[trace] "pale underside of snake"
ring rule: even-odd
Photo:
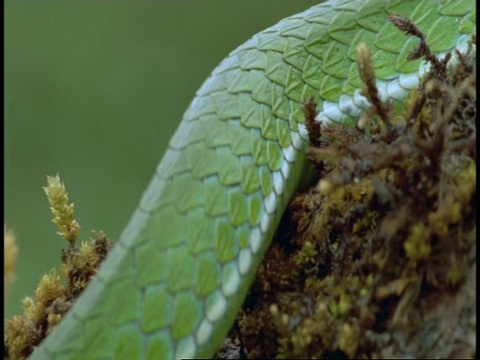
[[[369,104],[359,92],[361,84],[355,59],[358,43],[365,42],[372,52],[378,87],[383,98],[401,102],[426,70],[422,62],[408,62],[406,56],[419,40],[406,38],[387,19],[388,12],[405,15],[422,30],[432,51],[440,55],[457,48],[465,48],[474,28],[475,6],[474,1],[398,0],[328,1],[286,19],[256,35],[227,56],[200,88],[189,106],[132,218],[95,278],[62,322],[32,355],[30,359],[176,359],[192,357],[211,357],[223,340],[234,320],[286,206],[301,179],[306,162],[304,154],[307,143],[302,103],[310,97],[318,103],[318,120],[351,124]]]

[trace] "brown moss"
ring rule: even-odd
[[[411,54],[412,59],[422,56],[432,63],[432,72],[427,75],[418,90],[411,93],[401,116],[393,116],[391,104],[380,103],[368,51],[361,49],[359,70],[366,85],[364,92],[374,106],[359,121],[356,128],[333,125],[309,126],[311,147],[307,155],[321,172],[317,186],[293,199],[274,242],[265,257],[238,320],[242,339],[249,358],[330,358],[448,357],[457,354],[473,357],[476,351],[470,335],[475,333],[475,323],[470,314],[475,303],[474,280],[476,218],[475,211],[476,178],[475,67],[470,54],[458,54],[460,65],[453,70],[448,67],[448,61],[435,59],[422,39],[420,46]],[[405,18],[395,18],[401,29],[423,39],[421,32]],[[304,105],[307,124],[314,113],[311,100]],[[466,335],[460,339],[451,335],[457,328]]]
[[[4,342],[4,359],[24,359],[30,355],[34,349],[55,327],[61,320],[94,275],[109,249],[113,246],[113,242],[105,236],[102,232],[98,232],[95,238],[81,244],[80,248],[74,245],[63,251],[63,261],[60,270],[53,269],[47,274],[42,275],[33,298],[27,297],[23,300],[24,315],[16,316],[6,321],[6,332]]]

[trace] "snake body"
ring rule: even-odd
[[[286,19],[258,34],[235,50],[223,60],[201,87],[187,110],[132,218],[95,278],[57,328],[32,354],[31,359],[176,359],[192,357],[211,357],[224,339],[245,297],[259,264],[267,249],[283,211],[301,179],[305,163],[306,138],[302,102],[313,96],[319,107],[318,118],[325,121],[352,122],[368,104],[358,91],[361,84],[355,60],[357,44],[364,42],[371,48],[379,88],[383,97],[401,101],[416,83],[425,65],[405,60],[408,53],[419,41],[409,39],[387,21],[387,12],[401,14],[410,18],[426,35],[427,42],[434,53],[444,53],[465,45],[475,28],[475,5],[473,1],[401,0],[328,1]]]

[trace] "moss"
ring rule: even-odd
[[[53,269],[48,273],[41,276],[34,297],[26,297],[23,301],[24,315],[16,316],[6,321],[6,331],[4,341],[4,359],[24,359],[30,355],[38,344],[55,328],[86,286],[96,273],[97,269],[113,245],[112,240],[108,239],[102,232],[98,232],[95,238],[83,242],[78,246],[74,244],[81,226],[74,219],[73,204],[68,204],[68,197],[64,186],[57,174],[57,177],[48,177],[48,185],[45,189],[54,217],[53,221],[57,226],[58,234],[63,237],[69,242],[69,247],[62,251],[62,263],[59,270]]]
[[[5,224],[4,231],[4,299],[6,299],[8,295],[13,282],[14,282],[15,278],[14,270],[17,262],[18,254],[18,246],[16,243],[16,239],[12,231],[7,229]]]
[[[458,345],[437,349],[432,335],[452,343],[453,337],[443,330],[442,321],[448,321],[448,327],[457,327],[472,302],[466,295],[475,261],[475,199],[476,187],[475,68],[470,54],[458,54],[460,65],[453,69],[448,66],[448,60],[439,60],[431,54],[420,31],[406,19],[395,17],[394,21],[403,31],[421,38],[421,45],[412,52],[412,59],[422,56],[432,64],[432,70],[405,102],[402,114],[394,115],[392,104],[380,102],[368,50],[361,46],[359,69],[365,84],[363,91],[374,107],[361,117],[355,128],[332,125],[308,125],[316,112],[313,100],[305,101],[305,111],[311,144],[307,155],[318,171],[318,184],[292,200],[280,229],[294,229],[278,233],[262,264],[239,317],[240,335],[249,358],[368,358],[448,356],[458,351]],[[453,302],[450,319],[442,308],[446,302]],[[474,347],[461,354],[474,354]]]

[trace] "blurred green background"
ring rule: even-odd
[[[82,226],[80,241],[92,235],[91,230],[104,230],[110,238],[117,238],[133,212],[190,100],[214,67],[232,50],[254,34],[287,16],[303,10],[314,4],[311,0],[280,1],[276,0],[248,1],[226,1],[222,0],[142,2],[84,1],[80,2],[9,0],[5,2],[5,224],[15,232],[20,251],[16,272],[17,278],[7,302],[5,315],[9,317],[21,311],[20,299],[32,293],[41,273],[61,263],[60,249],[67,244],[57,235],[42,187],[46,185],[45,175],[59,174],[66,185],[71,201],[75,202],[76,218]]]

